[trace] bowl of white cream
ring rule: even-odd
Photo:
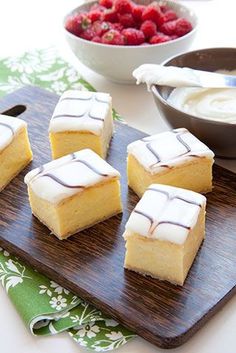
[[[185,127],[207,144],[215,153],[217,157],[232,158],[236,158],[236,88],[211,88],[183,87],[173,88],[165,86],[152,86],[151,89],[158,108],[161,114],[173,128]],[[162,64],[168,66],[187,67],[195,69],[213,72],[220,72],[229,75],[236,75],[236,48],[209,48],[185,53],[172,58]]]

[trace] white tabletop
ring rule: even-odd
[[[130,125],[149,133],[154,133],[163,130],[167,127],[159,115],[151,95],[146,90],[144,86],[121,85],[110,82],[78,63],[73,57],[65,44],[61,35],[60,26],[62,17],[71,9],[77,6],[79,1],[73,0],[43,0],[39,1],[25,0],[7,0],[1,2],[0,21],[0,33],[1,43],[0,56],[9,55],[18,55],[26,50],[56,45],[60,48],[62,55],[78,68],[83,75],[97,90],[109,92],[113,98],[114,106]],[[4,291],[0,285],[0,311],[1,315],[0,326],[0,351],[4,353],[37,353],[41,352],[50,353],[66,353],[85,352],[85,350],[72,341],[66,333],[49,337],[33,337],[25,327]],[[216,46],[236,46],[235,29],[235,17],[236,7],[235,0],[189,1],[184,2],[194,9],[199,16],[200,22],[198,34],[192,46],[193,49]],[[168,352],[183,353],[236,353],[236,298],[234,298],[191,339],[183,346]],[[119,349],[116,353],[144,353],[163,352],[163,350],[152,345],[140,338],[136,339]],[[236,172],[236,161],[221,161],[217,162]]]

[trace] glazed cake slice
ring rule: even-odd
[[[85,149],[50,162],[28,173],[25,177],[25,182],[28,186],[28,192],[32,213],[56,235],[60,239],[64,239],[73,234],[80,231],[121,212],[122,208],[120,196],[120,173],[90,149]]]
[[[91,149],[103,158],[105,158],[113,132],[112,104],[112,100],[110,95],[106,93],[83,91],[74,91],[70,90],[65,92],[61,97],[56,107],[49,125],[49,135],[53,159],[87,148]]]
[[[204,238],[205,228],[205,213],[206,199],[203,195],[187,190],[159,184],[152,184],[145,192],[143,196],[134,209],[126,225],[126,229],[124,235],[126,242],[126,251],[124,267],[142,274],[147,275],[176,284],[183,285],[186,277],[201,244]]]
[[[2,115],[0,115],[0,192],[32,159],[32,153],[28,137],[27,128],[26,122],[18,118]]]
[[[128,185],[141,197],[148,186],[153,183],[157,183],[175,186],[192,190],[197,192],[206,193],[212,190],[212,167],[214,160],[214,155],[212,151],[185,128],[181,128],[170,131],[150,136],[134,142],[128,145],[128,159],[127,163]]]

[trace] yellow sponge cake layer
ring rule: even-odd
[[[127,269],[135,271],[141,274],[147,275],[179,285],[183,285],[186,277],[205,235],[205,208],[206,200],[204,196],[191,191],[164,185],[156,184],[152,184],[145,192],[142,198],[136,206],[127,223],[124,235],[126,242],[126,252],[124,266]]]
[[[118,180],[110,181],[109,182],[91,187],[69,198],[62,201],[56,206],[53,205],[47,201],[40,198],[29,188],[29,198],[32,209],[32,213],[56,235],[60,239],[64,239],[75,233],[91,226],[121,212],[122,208],[120,197],[120,184]]]
[[[197,192],[206,193],[212,190],[212,167],[214,160],[214,156],[213,152],[186,129],[178,129],[147,137],[132,143],[128,146],[127,175],[128,173],[128,185],[141,197],[148,186],[153,183],[157,183],[175,186],[188,189]]]
[[[25,178],[25,181],[28,186],[29,197],[32,213],[43,223],[60,239],[64,239],[71,235],[96,223],[104,220],[122,211],[122,207],[120,193],[120,174],[99,156],[91,150],[85,149],[50,162],[28,173]]]
[[[170,168],[165,168],[161,171],[159,173],[153,174],[150,173],[146,170],[142,166],[133,155],[128,155],[127,164],[128,184],[140,198],[150,184],[156,183],[169,185],[187,189],[198,192],[206,193],[212,191],[212,166],[213,162],[211,159],[202,157],[196,158],[193,160],[187,161],[182,165],[177,165],[174,169]]]
[[[26,123],[20,119],[4,116],[0,116],[0,191],[32,160],[32,153],[29,142]],[[9,135],[9,139],[7,138]]]

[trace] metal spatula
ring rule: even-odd
[[[134,70],[133,75],[137,79],[137,84],[142,83],[146,83],[149,87],[152,85],[164,85],[172,87],[191,87],[214,88],[236,88],[236,76],[198,70],[196,70],[189,68],[183,68],[171,66],[166,66],[151,64],[144,64]]]

